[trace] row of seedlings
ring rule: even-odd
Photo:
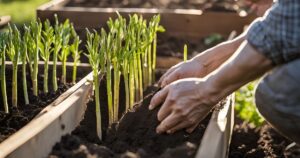
[[[157,36],[157,32],[163,32],[164,28],[159,25],[160,19],[160,15],[154,15],[149,22],[141,16],[136,15],[129,15],[129,22],[118,13],[118,18],[114,20],[110,18],[107,24],[109,29],[106,31],[102,28],[99,32],[87,30],[87,42],[86,46],[88,54],[87,55],[93,70],[96,110],[96,115],[97,133],[99,138],[102,139],[100,106],[99,95],[99,81],[98,77],[100,73],[106,75],[106,82],[108,103],[109,121],[109,126],[114,122],[118,121],[120,79],[123,75],[126,95],[126,110],[127,110],[133,107],[134,103],[143,99],[143,91],[155,81],[156,58]]]
[[[67,20],[63,23],[59,23],[56,16],[56,21],[54,26],[51,26],[49,21],[47,20],[43,23],[39,21],[32,21],[28,26],[24,25],[22,29],[19,30],[16,26],[8,25],[8,31],[0,34],[0,46],[1,68],[1,89],[3,100],[4,109],[6,113],[9,113],[9,108],[7,99],[6,84],[6,77],[5,73],[7,64],[6,59],[8,57],[12,63],[12,69],[13,73],[12,82],[12,106],[17,108],[18,102],[18,98],[17,94],[18,88],[18,66],[22,65],[22,78],[24,98],[26,105],[30,103],[28,95],[28,87],[26,77],[28,67],[32,85],[31,89],[34,96],[39,96],[38,79],[38,68],[40,59],[44,60],[43,85],[43,93],[49,93],[48,85],[49,61],[52,56],[53,67],[52,72],[52,85],[54,93],[58,90],[57,75],[56,73],[58,60],[62,62],[62,70],[61,83],[66,85],[66,65],[68,56],[72,54],[73,60],[73,72],[72,83],[76,83],[76,77],[77,65],[79,61],[81,52],[78,48],[81,41],[76,33],[72,24]],[[25,30],[22,34],[20,30]]]

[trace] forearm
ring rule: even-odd
[[[261,76],[265,73],[272,68],[272,61],[267,58],[261,54],[256,51],[246,40],[239,48],[233,56],[219,68],[213,72],[207,77],[208,85],[211,91],[209,93],[213,96],[215,100],[219,100],[230,94],[239,88],[243,85]]]
[[[207,74],[208,74],[215,70],[216,69],[231,57],[245,39],[245,37],[246,33],[243,33],[238,37],[230,41],[224,42],[210,49],[209,49],[202,53],[194,57],[192,60],[194,60],[201,64],[206,70]]]

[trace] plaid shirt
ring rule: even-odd
[[[300,57],[300,0],[278,0],[273,6],[265,15],[265,16],[254,21],[250,27],[247,36],[247,40],[258,52],[263,54],[268,58],[272,60],[273,64],[277,65],[286,63],[296,59]]]

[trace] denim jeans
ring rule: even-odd
[[[256,104],[259,111],[270,124],[280,133],[291,140],[300,145],[300,58],[277,68],[265,77],[263,79],[259,84],[256,90],[255,98]]]

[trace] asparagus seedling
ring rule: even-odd
[[[5,113],[9,113],[9,111],[7,99],[6,84],[5,67],[6,54],[7,48],[7,34],[5,33],[1,34],[0,35],[0,47],[1,63],[1,88],[3,104],[5,112]]]
[[[82,53],[79,49],[79,45],[81,42],[80,38],[77,35],[75,31],[73,25],[72,27],[74,39],[74,41],[70,48],[70,49],[72,53],[73,63],[73,67],[72,82],[74,84],[76,83],[77,69],[77,65],[80,61],[80,54]]]
[[[34,96],[38,96],[38,78],[37,80],[38,74],[38,69],[39,55],[41,44],[41,39],[42,25],[40,21],[36,22],[32,21],[30,25],[31,26],[26,29],[29,29],[31,33],[31,36],[28,45],[28,62],[30,70],[30,72],[33,88],[33,94]]]
[[[184,52],[183,50],[184,54],[183,52],[184,62],[188,61],[187,60],[188,48],[186,44],[184,46]]]
[[[87,55],[89,59],[90,65],[92,66],[93,72],[93,78],[95,95],[96,109],[96,116],[97,134],[100,140],[102,140],[102,135],[101,116],[100,106],[99,93],[99,77],[98,75],[100,70],[104,67],[105,61],[104,57],[104,53],[103,49],[100,49],[100,41],[101,39],[97,32],[91,33],[87,30],[87,42],[86,47],[88,51],[88,53]]]
[[[53,60],[52,76],[52,80],[53,90],[56,91],[57,91],[58,87],[57,82],[57,75],[56,71],[57,69],[57,65],[58,55],[61,50],[62,46],[62,32],[63,26],[59,24],[57,15],[55,13],[55,22],[54,33],[55,31],[53,46],[53,57],[52,62]]]
[[[48,87],[48,71],[50,55],[51,55],[52,51],[51,47],[53,43],[54,35],[54,30],[52,26],[51,26],[49,21],[47,19],[44,24],[44,30],[42,33],[42,40],[43,44],[39,45],[41,46],[41,51],[40,53],[41,57],[44,61],[44,74],[43,89],[44,93],[48,93],[49,92]]]
[[[25,104],[29,104],[29,99],[28,95],[27,82],[26,74],[27,70],[26,68],[27,64],[27,57],[28,49],[28,45],[30,38],[30,30],[24,26],[24,30],[25,32],[23,37],[22,46],[21,58],[22,62],[22,74],[23,88],[23,92],[24,96]]]
[[[63,25],[62,32],[62,49],[58,57],[62,63],[62,70],[61,83],[66,84],[66,65],[67,59],[70,54],[70,46],[69,44],[71,36],[71,25],[69,21],[70,20],[66,20]]]
[[[20,55],[21,47],[21,40],[20,33],[16,26],[10,26],[9,24],[9,40],[8,49],[7,53],[9,57],[12,62],[13,67],[13,71],[12,88],[12,106],[17,107],[17,101],[18,97],[17,96],[17,81],[18,63]]]

